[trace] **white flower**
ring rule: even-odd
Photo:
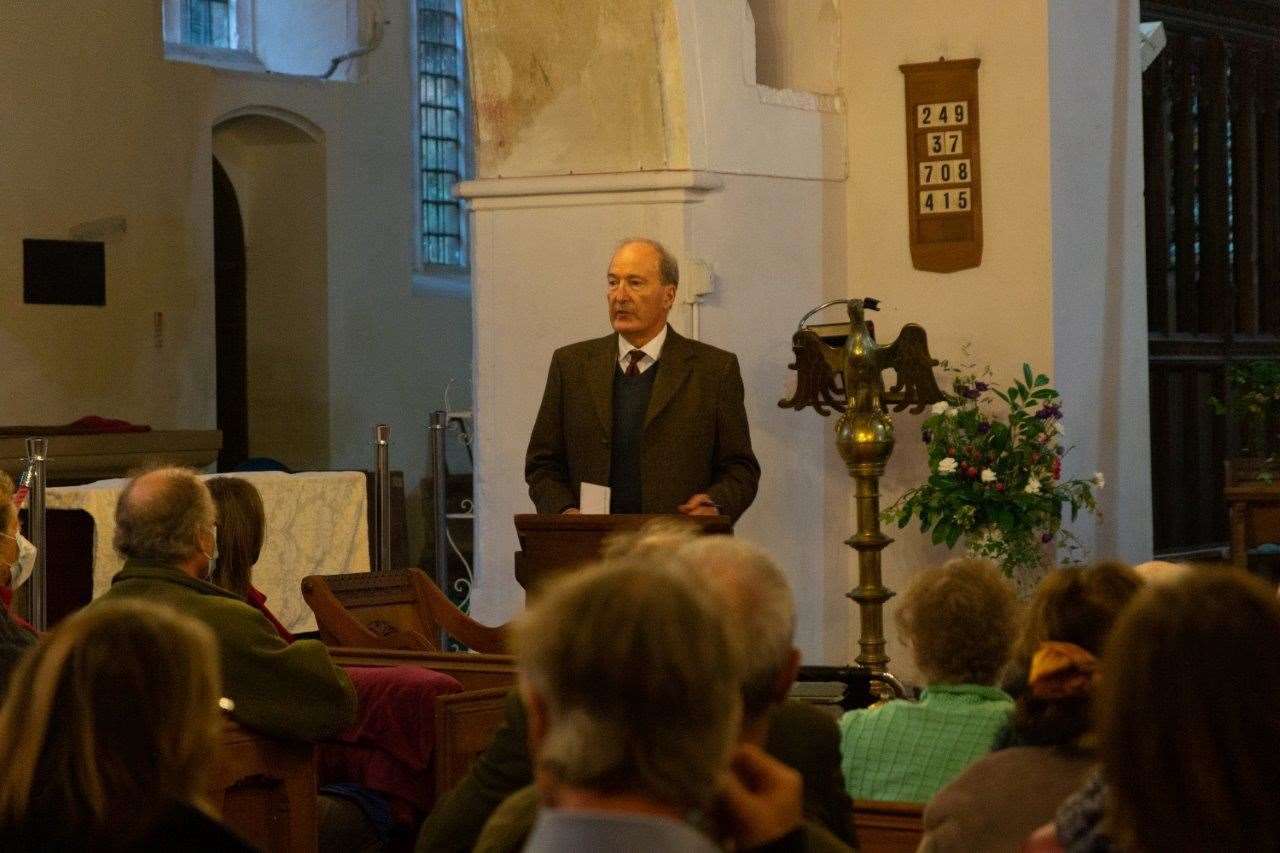
[[[949,456],[939,461],[937,468],[939,474],[950,474],[955,473],[958,467],[957,460]]]
[[[1095,472],[1092,478],[1092,482],[1094,486],[1100,489],[1105,486],[1105,478],[1102,472]]]
[[[1041,482],[1037,479],[1030,479],[1026,485],[1024,491],[1029,494],[1035,495],[1041,493]]]
[[[951,406],[944,400],[936,402],[932,407],[931,410],[934,415],[949,414],[951,413]]]
[[[949,417],[956,417],[959,412],[958,408],[950,407],[946,410],[945,415]]]
[[[996,475],[994,471],[988,468],[984,468],[981,472],[980,477],[982,482],[987,483],[994,482],[996,479]]]

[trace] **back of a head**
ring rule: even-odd
[[[196,552],[199,531],[212,525],[216,516],[213,502],[208,489],[189,468],[162,467],[134,476],[117,500],[114,539],[114,547],[123,557],[163,563],[180,563]]]
[[[739,636],[739,643],[747,653],[742,689],[744,717],[753,721],[782,699],[780,677],[792,661],[796,618],[793,594],[783,573],[763,550],[747,542],[727,536],[704,536],[692,540],[679,549],[678,556],[689,564],[691,576],[699,585],[708,589],[722,605],[732,630]]]
[[[1049,574],[1038,586],[1027,610],[1015,654],[1016,666],[1024,672],[1030,672],[1032,659],[1043,643],[1069,644],[1083,651],[1079,665],[1085,668],[1092,666],[1086,656],[1100,657],[1116,620],[1126,606],[1142,587],[1143,582],[1134,570],[1124,563],[1108,561],[1089,567],[1064,567]],[[1068,744],[1091,729],[1091,698],[1087,687],[1089,672],[1076,680],[1079,688],[1066,691],[1064,695],[1048,695],[1054,691],[1040,691],[1037,684],[1030,686],[1019,695],[1013,723],[1021,742],[1039,745]]]
[[[73,614],[42,638],[15,672],[0,715],[0,822],[5,839],[38,838],[47,847],[94,842],[126,847],[172,802],[194,803],[203,793],[219,726],[219,669],[212,636],[206,627],[163,606],[131,600],[100,603]]]
[[[1016,609],[1016,599],[1011,586],[991,561],[972,558],[959,558],[918,574],[906,591],[897,619],[913,648],[915,660],[929,682],[951,684],[969,683],[991,685],[1008,658],[1013,638]]]
[[[538,767],[562,785],[605,794],[634,793],[668,805],[689,808],[705,805],[718,774],[725,769],[740,715],[741,652],[711,596],[685,577],[688,568],[672,558],[620,559],[566,577],[548,588],[516,624],[513,640],[523,680],[543,703],[547,730],[538,750]]]
[[[214,584],[242,596],[246,595],[251,582],[251,570],[258,560],[263,542],[265,525],[265,510],[260,494],[253,484],[243,478],[229,477],[214,477],[206,483],[216,507],[218,532],[217,541],[218,556],[215,568],[209,579]]]
[[[1151,851],[1280,850],[1280,813],[1275,808],[1275,792],[1280,789],[1280,657],[1275,648],[1280,632],[1280,606],[1271,587],[1238,571],[1197,572],[1181,582],[1144,589],[1120,619],[1107,646],[1098,698],[1102,756],[1115,810],[1113,832],[1133,849]]]

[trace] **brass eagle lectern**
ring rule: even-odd
[[[859,585],[846,594],[859,605],[861,626],[857,664],[881,673],[887,665],[882,606],[894,593],[882,585],[880,553],[892,540],[881,531],[878,482],[894,447],[893,424],[886,407],[920,413],[925,406],[945,399],[931,370],[938,362],[929,355],[925,330],[917,324],[906,324],[893,344],[879,346],[863,312],[879,308],[875,298],[831,300],[806,314],[792,340],[795,362],[788,367],[797,371],[796,391],[790,399],[778,401],[780,407],[800,410],[810,405],[824,417],[832,410],[842,413],[836,424],[836,444],[855,483],[857,530],[845,543],[858,552]],[[808,327],[805,322],[819,311],[837,304],[847,305],[849,323]],[[881,374],[886,369],[895,370],[896,382],[886,390]]]

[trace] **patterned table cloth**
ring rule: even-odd
[[[316,630],[314,615],[301,596],[300,580],[310,574],[330,574],[369,570],[369,539],[364,475],[360,472],[242,472],[231,475],[202,475],[206,480],[213,476],[235,476],[250,481],[262,495],[267,520],[262,553],[253,573],[253,584],[267,596],[269,606],[288,630],[296,634]],[[124,562],[112,547],[115,503],[128,480],[109,479],[78,486],[48,488],[45,499],[48,509],[78,509],[86,512],[94,519],[93,592],[95,598],[107,589]]]

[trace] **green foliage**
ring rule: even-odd
[[[1081,510],[1098,514],[1093,488],[1102,486],[1101,474],[1091,480],[1061,480],[1061,459],[1070,450],[1062,445],[1061,399],[1048,376],[1024,364],[1021,377],[1003,388],[994,385],[989,367],[977,374],[971,365],[956,366],[943,361],[942,368],[952,375],[952,395],[947,402],[935,405],[922,430],[928,453],[929,477],[883,513],[884,521],[904,527],[915,518],[934,543],[952,547],[962,539],[970,553],[995,559],[1010,575],[1042,563],[1045,545],[1052,542],[1064,547],[1069,562],[1080,549],[1074,537],[1062,525],[1063,510],[1069,509],[1073,521]]]
[[[1280,417],[1280,360],[1256,360],[1233,365],[1228,368],[1226,377],[1229,390],[1227,402],[1214,397],[1209,398],[1209,405],[1219,415],[1229,414],[1243,428],[1248,446],[1241,449],[1246,453],[1261,456],[1268,453],[1268,425]]]

